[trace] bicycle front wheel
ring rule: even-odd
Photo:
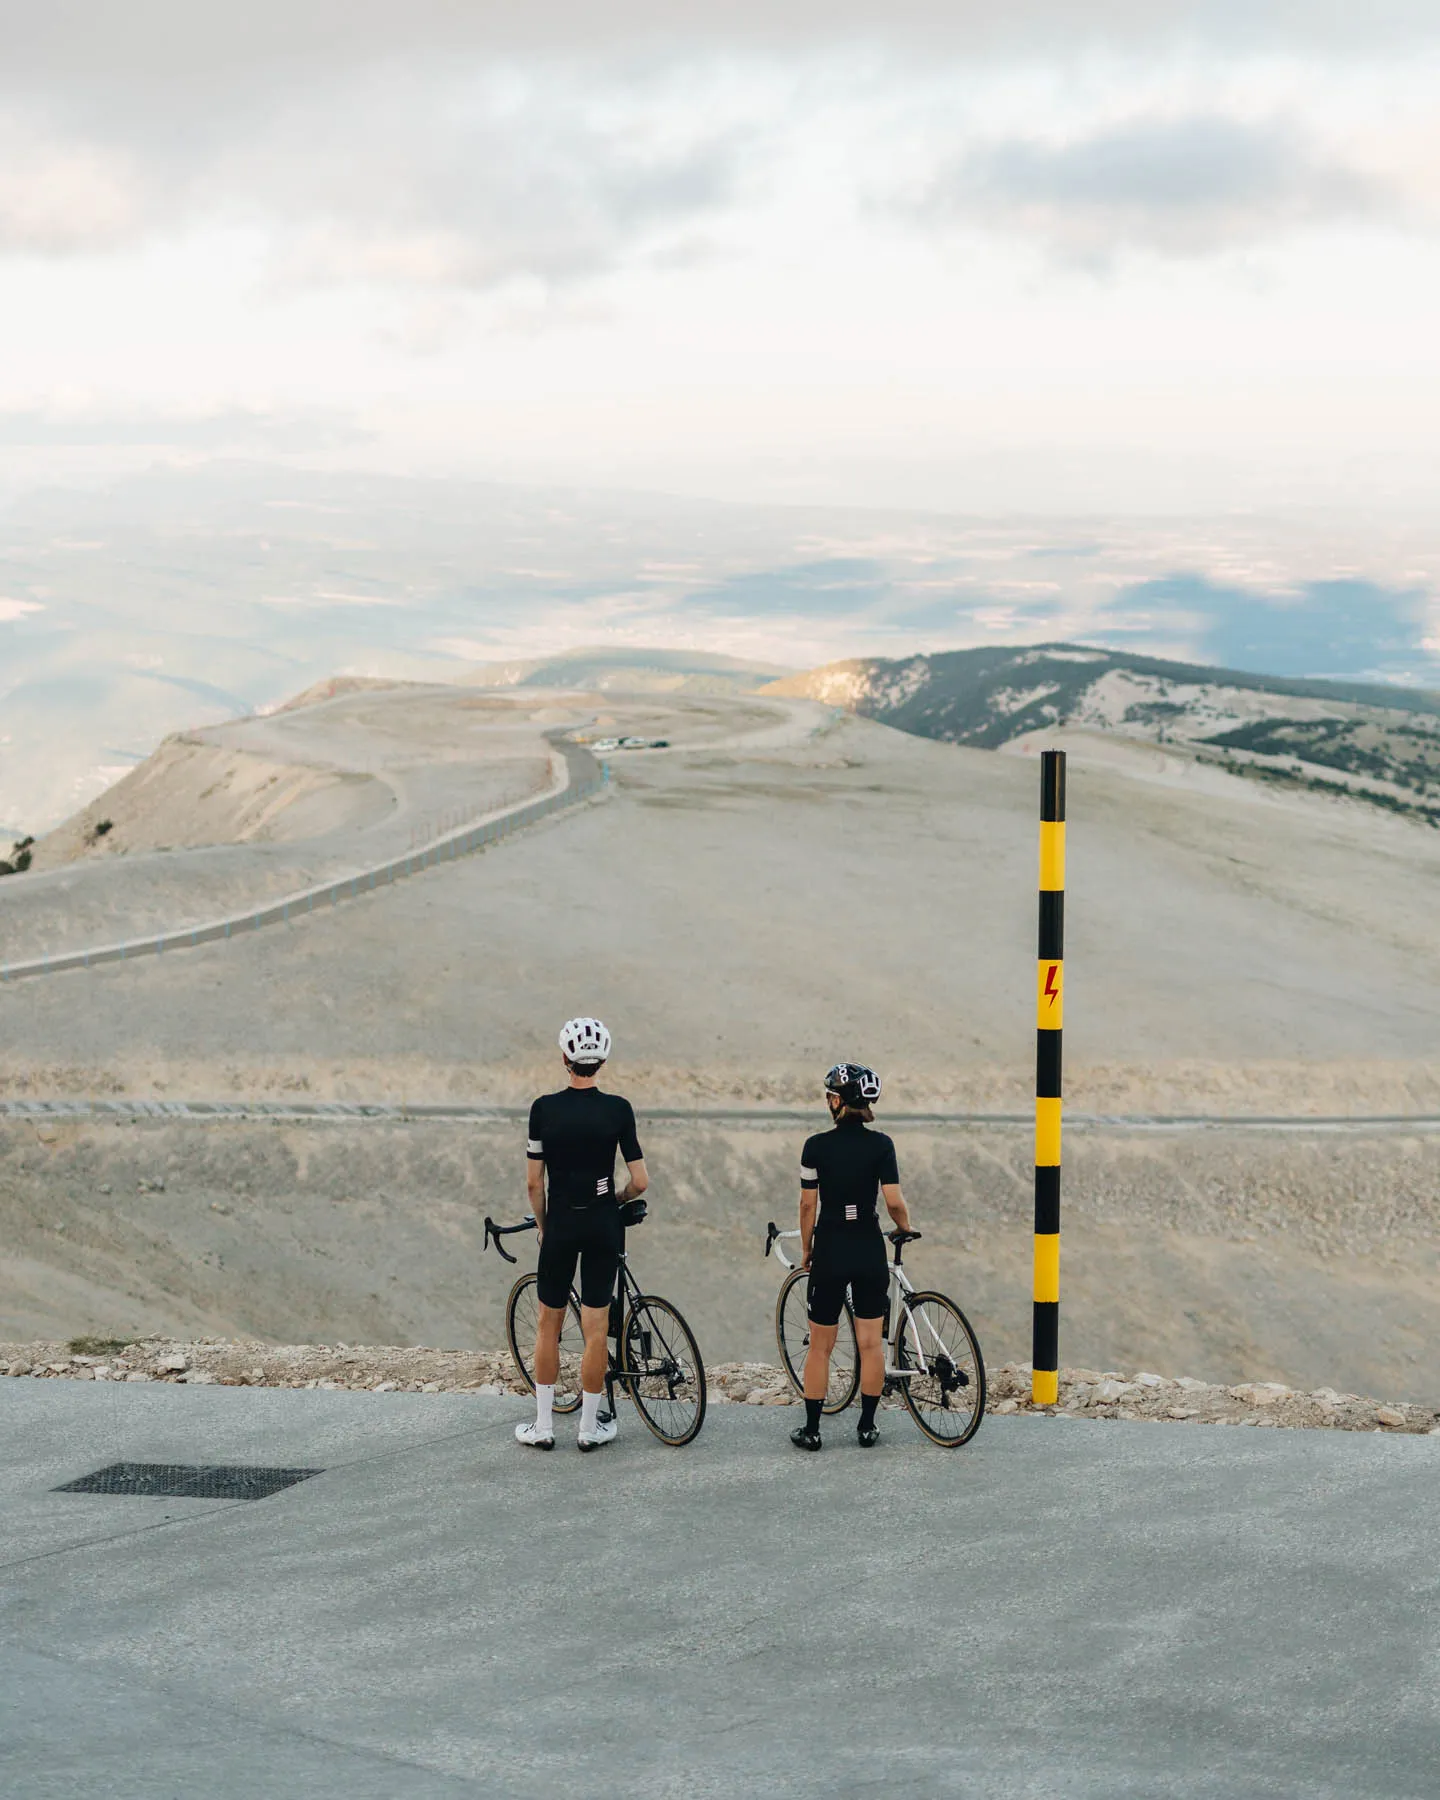
[[[789,1275],[779,1291],[775,1319],[777,1343],[785,1372],[795,1392],[804,1396],[804,1368],[810,1341],[810,1323],[807,1310],[808,1274],[799,1268]],[[827,1415],[842,1413],[852,1402],[860,1384],[859,1359],[853,1312],[846,1300],[830,1362],[827,1390],[822,1410]]]
[[[915,1294],[901,1311],[895,1351],[896,1365],[907,1374],[900,1384],[907,1406],[920,1429],[935,1443],[955,1448],[969,1441],[979,1427],[984,1415],[986,1384],[982,1353],[972,1329],[958,1306],[946,1296],[932,1291]]]
[[[537,1276],[532,1272],[517,1279],[508,1298],[506,1312],[507,1339],[516,1367],[527,1386],[534,1390],[533,1357],[539,1318]],[[581,1364],[584,1342],[579,1309],[572,1294],[562,1322],[560,1341],[560,1366],[555,1387],[554,1411],[563,1414],[573,1413],[581,1405]]]
[[[705,1373],[696,1340],[677,1308],[659,1297],[643,1295],[636,1298],[628,1311],[621,1347],[620,1369],[624,1384],[649,1430],[665,1444],[677,1447],[688,1443],[697,1435],[704,1420],[707,1398]]]

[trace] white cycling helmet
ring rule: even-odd
[[[564,1055],[570,1062],[603,1062],[608,1059],[611,1048],[611,1035],[603,1023],[593,1017],[578,1017],[568,1021],[561,1029],[558,1041]]]

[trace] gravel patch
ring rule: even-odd
[[[330,1345],[277,1346],[258,1341],[208,1338],[192,1342],[153,1338],[130,1342],[94,1340],[0,1344],[0,1371],[7,1377],[386,1392],[523,1394],[528,1391],[507,1351],[464,1351],[417,1347]],[[1440,1412],[1430,1406],[1380,1400],[1324,1387],[1302,1392],[1271,1381],[1223,1386],[1192,1378],[1074,1368],[1061,1371],[1058,1403],[1038,1408],[1030,1400],[1030,1365],[1013,1363],[988,1371],[988,1411],[1001,1415],[1031,1414],[1081,1420],[1141,1420],[1160,1423],[1380,1431],[1401,1434],[1440,1434]],[[781,1369],[763,1362],[731,1362],[706,1370],[711,1402],[784,1406],[797,1401]]]

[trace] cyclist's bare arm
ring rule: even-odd
[[[818,1188],[807,1188],[802,1186],[800,1193],[800,1207],[801,1267],[809,1268],[812,1242],[818,1208]]]
[[[647,1190],[649,1183],[648,1174],[643,1158],[626,1164],[629,1180],[625,1190],[619,1194],[618,1200],[622,1204],[639,1197]]]
[[[899,1183],[882,1184],[881,1191],[888,1212],[893,1222],[900,1230],[911,1230],[908,1208]]]
[[[527,1159],[527,1195],[529,1210],[534,1216],[537,1226],[537,1236],[543,1237],[546,1217],[546,1204],[544,1163],[537,1159]]]

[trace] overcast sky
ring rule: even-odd
[[[237,452],[392,470],[656,488],[723,498],[976,509],[1418,506],[1440,475],[1440,7],[1432,1],[1035,0],[679,6],[628,0],[493,5],[484,0],[247,0],[247,4],[0,2],[0,476],[115,466],[157,453]]]

